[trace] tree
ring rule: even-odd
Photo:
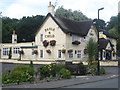
[[[95,19],[92,21],[96,23],[96,28],[102,29],[106,29],[106,24],[104,20],[101,19],[97,20],[99,19]]]
[[[82,12],[78,10],[72,11],[73,10],[69,9],[68,10],[63,8],[63,6],[62,6],[58,8],[55,13],[56,15],[68,18],[69,19],[80,21],[81,20],[88,20],[89,18],[82,13]]]
[[[96,59],[97,53],[97,43],[91,38],[90,38],[86,45],[87,52],[88,58],[88,65],[91,65],[93,61],[97,60]]]

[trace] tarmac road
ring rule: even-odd
[[[88,83],[83,84],[75,85],[64,87],[62,88],[118,88],[118,78],[114,78],[112,79],[106,80],[94,82]]]

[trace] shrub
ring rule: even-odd
[[[48,65],[43,65],[38,68],[38,72],[40,72],[41,78],[41,79],[52,76],[53,77],[54,77],[59,74],[59,72],[64,66],[65,65],[57,64],[50,64]]]
[[[71,78],[71,74],[70,71],[64,68],[62,68],[59,72],[60,76],[65,79],[67,79]]]
[[[40,75],[41,79],[46,78],[44,77],[49,77],[50,75],[50,69],[48,68],[51,68],[47,66],[49,65],[43,65],[38,68],[38,72],[40,72]]]
[[[105,68],[102,67],[100,70],[100,74],[105,74],[106,72]]]
[[[88,65],[87,72],[88,74],[97,75],[97,65],[90,65],[89,67]]]
[[[24,65],[20,65],[16,66],[10,73],[3,74],[3,79],[2,77],[3,84],[16,83],[20,84],[18,83],[20,82],[25,82],[34,80],[33,75],[34,75],[33,71],[34,72],[32,68],[31,70],[31,68]]]
[[[85,75],[87,73],[87,69],[85,65],[81,62],[79,66],[79,74],[81,75]]]

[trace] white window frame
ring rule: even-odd
[[[40,58],[43,58],[43,50],[40,50]]]
[[[15,54],[19,54],[19,49],[21,48],[13,48],[13,53]]]
[[[58,50],[58,58],[62,58],[62,51],[60,50]]]
[[[2,50],[3,53],[3,56],[8,56],[8,48],[3,48],[3,52]]]
[[[69,58],[73,58],[73,52],[70,52],[68,55]]]

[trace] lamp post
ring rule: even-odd
[[[99,59],[100,61],[99,56],[99,11],[104,9],[104,7],[99,9],[98,10],[98,68],[97,66],[98,70],[97,68],[98,72],[98,75],[100,75],[100,64]]]

